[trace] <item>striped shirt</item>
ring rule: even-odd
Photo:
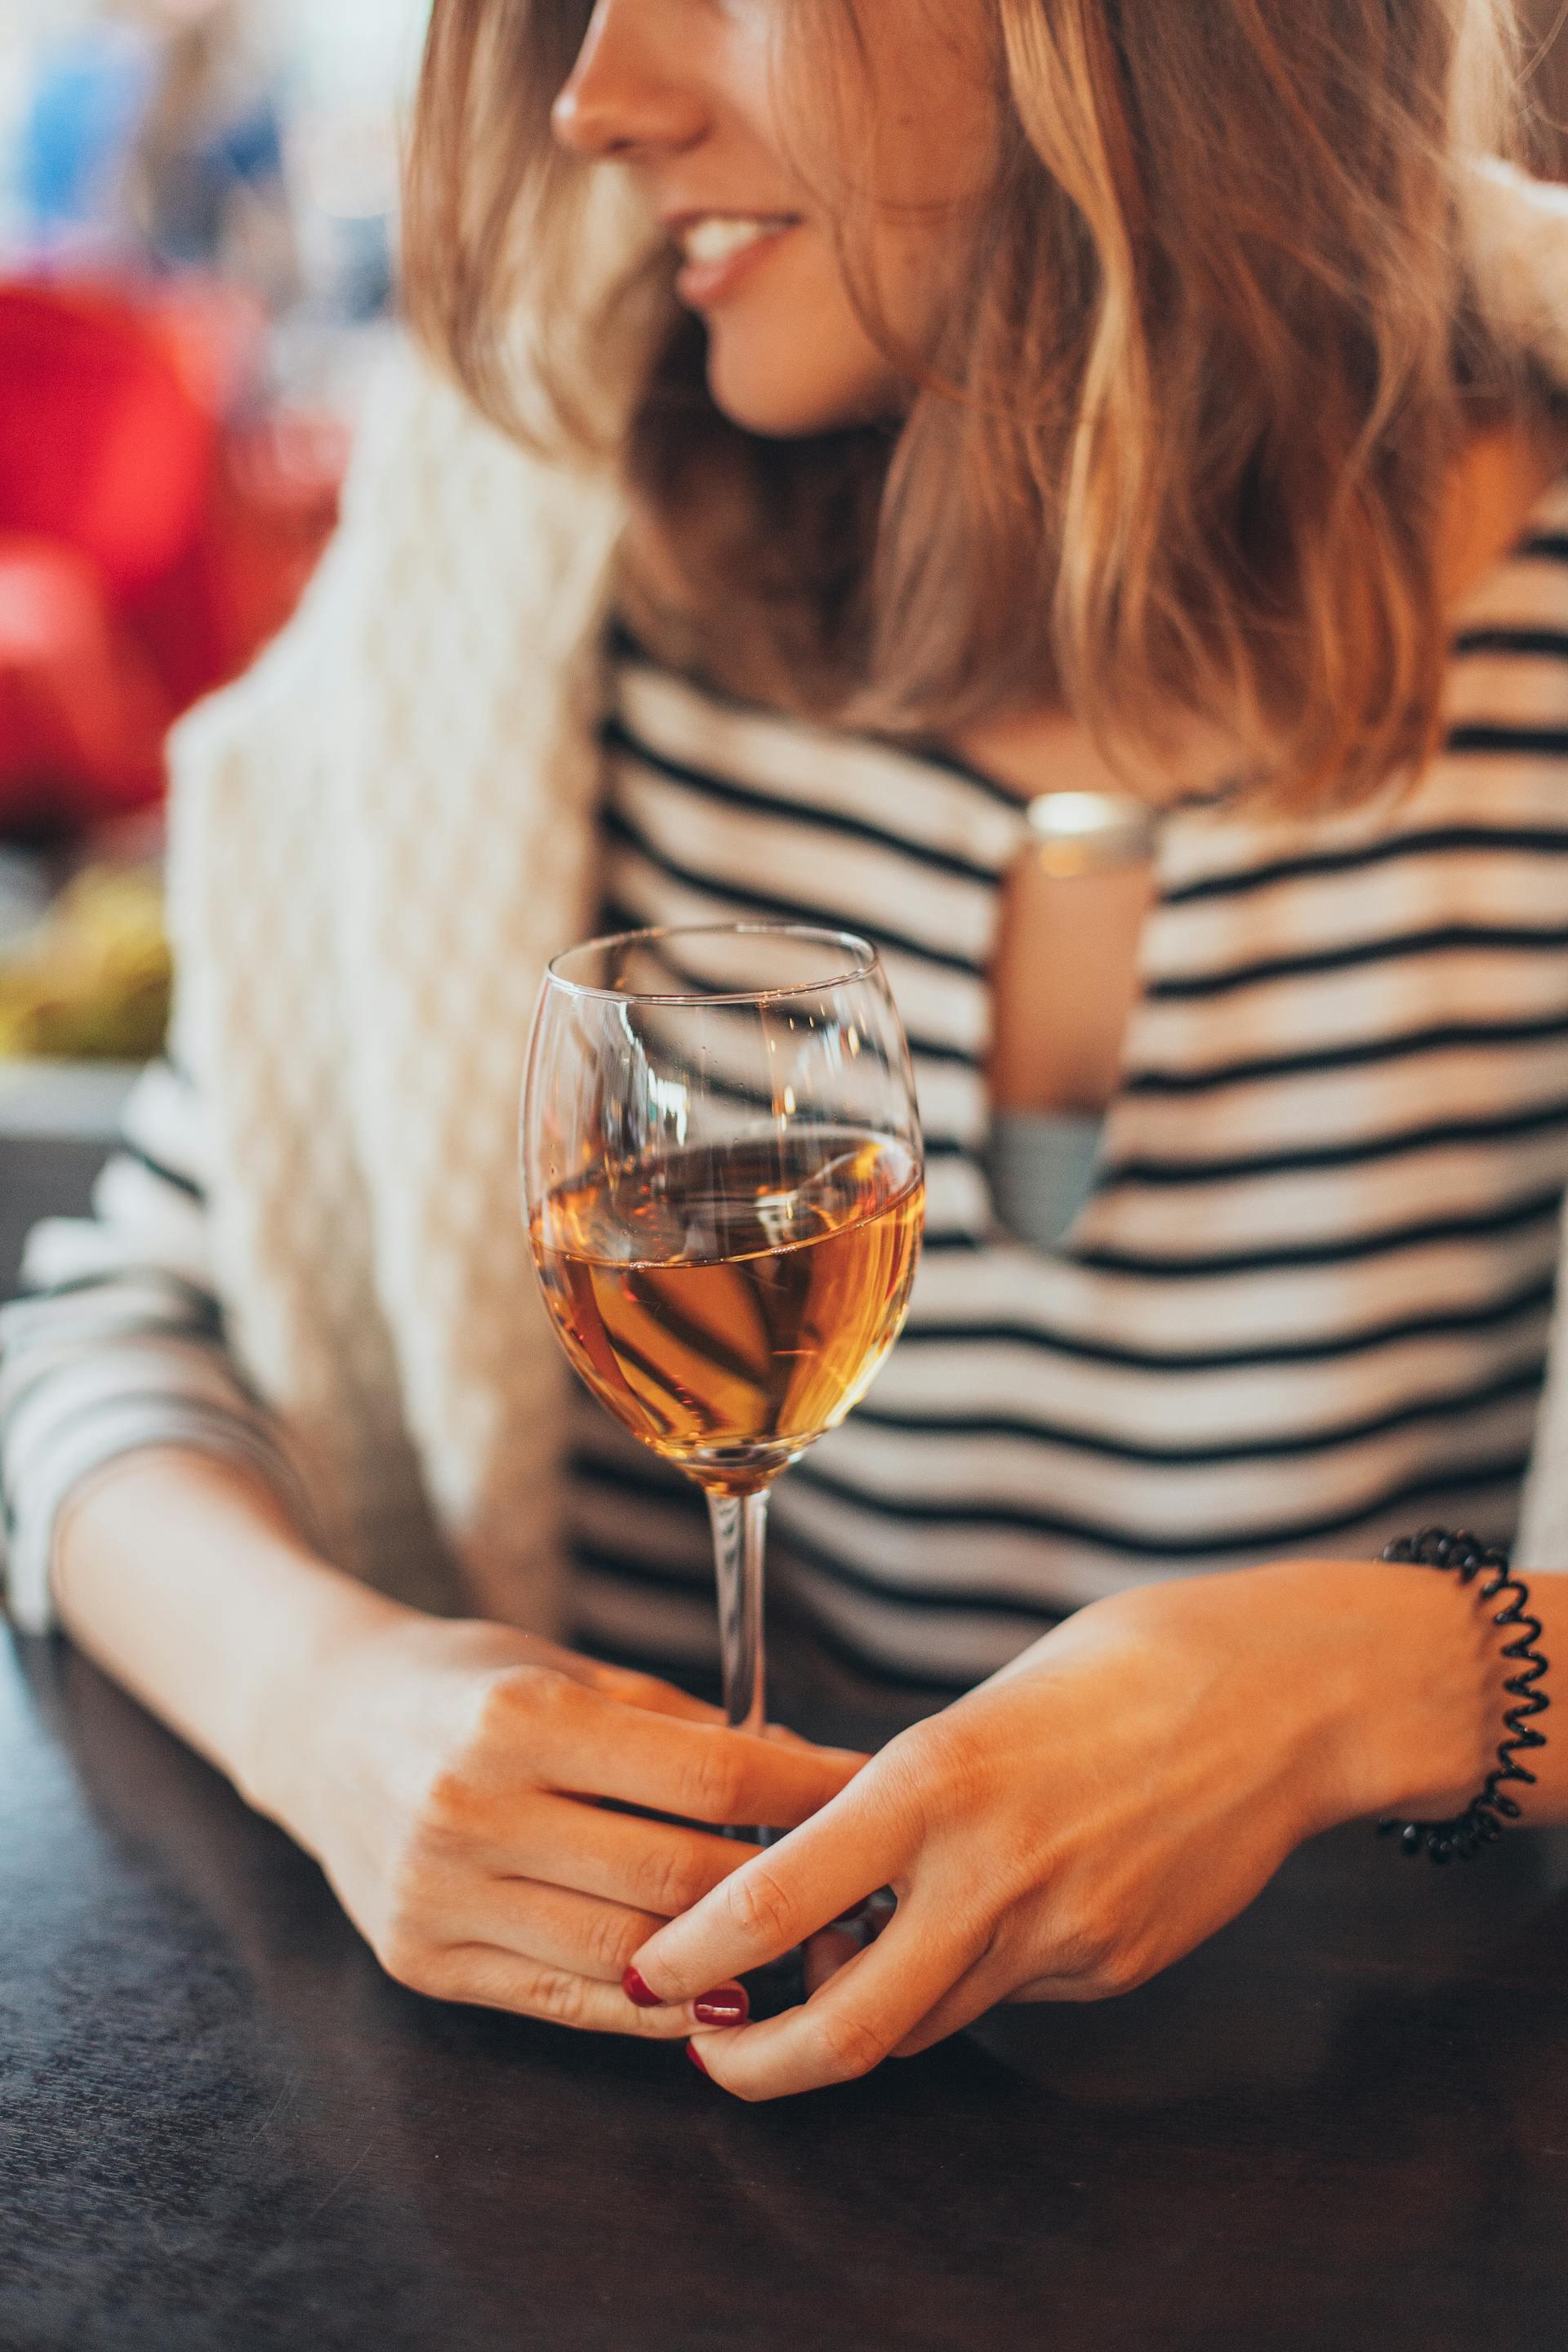
[[[201,1099],[170,1063],[161,1061],[143,1073],[125,1110],[120,1146],[97,1181],[93,1220],[48,1220],[29,1235],[23,1267],[24,1297],[0,1313],[0,1493],[3,1496],[7,1594],[17,1613],[32,1624],[47,1620],[49,1561],[56,1515],[77,1485],[110,1460],[145,1446],[174,1444],[238,1460],[268,1480],[306,1525],[309,1517],[266,1409],[252,1391],[226,1344],[211,1262],[206,1217],[206,1155]]]
[[[1453,646],[1446,750],[1415,790],[1348,815],[1290,824],[1190,809],[1166,821],[1138,992],[1088,1201],[1056,1249],[1037,1249],[999,1228],[987,1180],[989,972],[1005,883],[1026,834],[1017,798],[957,762],[801,724],[714,697],[625,651],[614,666],[602,807],[605,927],[773,917],[854,928],[879,945],[910,1037],[930,1159],[928,1240],[906,1331],[865,1404],[782,1480],[773,1498],[773,1590],[813,1641],[864,1675],[950,1689],[991,1671],[1068,1610],[1133,1580],[1311,1552],[1361,1557],[1428,1517],[1511,1535],[1539,1403],[1568,1168],[1568,485],[1543,500],[1528,535],[1471,601]],[[0,1449],[16,1576],[47,1559],[49,1514],[91,1461],[161,1433],[271,1464],[268,1425],[226,1357],[202,1249],[200,1104],[167,1067],[145,1081],[91,1224],[45,1227],[28,1257],[35,1295],[5,1317]],[[681,1670],[713,1657],[711,1563],[701,1499],[582,1395],[576,1407],[568,1495],[577,1635],[585,1646]]]

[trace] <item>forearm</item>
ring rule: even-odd
[[[205,1454],[170,1451],[126,1456],[90,1479],[62,1516],[56,1544],[54,1586],[59,1622],[81,1649],[229,1778],[249,1801],[290,1825],[288,1760],[305,1737],[317,1693],[356,1644],[409,1613],[312,1557],[259,1478]]]

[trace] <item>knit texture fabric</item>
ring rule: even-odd
[[[405,360],[357,457],[342,530],[300,614],[253,673],[185,721],[173,749],[171,905],[180,977],[179,1043],[214,1118],[212,1198],[216,1266],[236,1353],[280,1418],[331,1555],[385,1591],[542,1628],[554,1620],[556,1554],[552,1483],[564,1369],[538,1297],[520,1213],[516,1114],[530,1021],[544,962],[590,921],[600,604],[621,510],[605,484],[529,459],[430,373]]]
[[[173,754],[171,909],[180,971],[179,1044],[213,1119],[213,1245],[234,1349],[279,1422],[331,1557],[393,1595],[551,1631],[559,1618],[556,1475],[565,1370],[540,1303],[520,1213],[515,1129],[527,1034],[544,961],[592,924],[602,644],[611,560],[625,512],[613,482],[532,459],[480,421],[458,395],[405,357],[357,455],[342,529],[300,615],[255,670],[183,723]],[[1473,176],[1468,228],[1488,313],[1561,381],[1568,381],[1568,197],[1489,164]],[[1568,1558],[1568,1335],[1560,1334],[1521,1556]]]

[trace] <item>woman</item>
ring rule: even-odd
[[[1235,1915],[1298,1842],[1336,1821],[1458,1813],[1495,1756],[1510,1670],[1476,1586],[1378,1558],[1397,1533],[1441,1517],[1511,1537],[1527,1485],[1531,1562],[1568,1543],[1568,1479],[1542,1395],[1568,1134],[1554,1065],[1568,1018],[1559,880],[1568,841],[1568,446],[1552,379],[1567,233],[1552,198],[1480,158],[1509,136],[1509,28],[1497,0],[1240,0],[1158,17],[1104,0],[976,0],[967,10],[785,11],[773,0],[605,0],[593,11],[437,0],[415,163],[410,278],[424,333],[512,438],[426,378],[364,453],[346,528],[300,622],[251,678],[186,726],[177,754],[174,891],[184,988],[174,1068],[148,1081],[89,1228],[45,1229],[6,1333],[11,1608],[62,1627],[315,1853],[388,1969],[426,1991],[606,2030],[684,2037],[724,2088],[762,2098],[858,2074],[1011,1998],[1091,1999],[1142,1980]],[[778,1492],[778,1580],[810,1658],[926,1689],[925,1714],[874,1758],[730,1733],[672,1685],[547,1643],[558,1503],[572,1559],[567,1619],[599,1656],[693,1658],[712,1614],[697,1518],[586,1407],[568,1429],[514,1211],[510,1104],[541,958],[591,925],[763,910],[849,921],[880,940],[912,1038],[933,1162],[931,1232],[910,1328],[868,1405]],[[1052,949],[1017,872],[1032,795],[1084,782],[1132,784],[1158,820],[1158,892],[1125,893],[1069,1003],[1036,986]],[[1105,1111],[1089,1185],[1056,1186],[1037,1243],[999,1231],[987,1177],[994,1129]],[[892,1885],[893,1924],[785,2017],[750,2026],[735,1976]],[[1525,1754],[1527,1821],[1568,1820],[1568,1763],[1557,1741]],[[606,1796],[688,1822],[794,1827],[762,1857],[704,1830],[598,1808]],[[1568,1622],[1561,1574],[1531,1577],[1548,1655]]]

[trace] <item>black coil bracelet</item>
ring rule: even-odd
[[[1500,1654],[1517,1668],[1503,1685],[1513,1703],[1504,1713],[1505,1736],[1498,1749],[1498,1762],[1479,1796],[1459,1818],[1439,1822],[1380,1822],[1380,1833],[1399,1835],[1404,1852],[1413,1858],[1425,1852],[1434,1863],[1444,1865],[1456,1856],[1468,1859],[1501,1835],[1504,1823],[1519,1820],[1522,1808],[1504,1789],[1508,1782],[1535,1784],[1537,1775],[1518,1760],[1521,1753],[1543,1748],[1546,1735],[1531,1727],[1531,1719],[1547,1710],[1550,1701],[1540,1685],[1549,1664],[1538,1647],[1542,1625],[1530,1612],[1530,1590],[1511,1570],[1510,1554],[1499,1547],[1484,1547],[1473,1534],[1430,1528],[1389,1545],[1381,1557],[1387,1562],[1422,1565],[1456,1573],[1467,1588],[1484,1575],[1479,1599],[1486,1607],[1506,1595],[1492,1622],[1500,1629],[1516,1629]]]

